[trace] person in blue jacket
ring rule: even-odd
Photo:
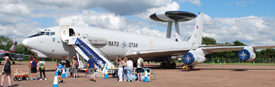
[[[58,80],[59,82],[57,83],[63,83],[63,78],[62,80],[61,76],[63,69],[65,69],[63,65],[62,66],[61,62],[58,62],[58,69],[57,67],[58,75]]]

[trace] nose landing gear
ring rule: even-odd
[[[183,70],[190,70],[194,69],[194,65],[189,65],[183,64]]]

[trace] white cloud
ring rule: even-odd
[[[235,18],[212,18],[206,14],[204,16],[204,25],[203,36],[211,37],[215,39],[218,43],[231,42],[231,43],[235,41],[236,40],[243,42],[248,45],[274,45],[272,41],[274,41],[275,39],[274,35],[275,31],[273,31],[275,20],[274,18],[263,18],[255,16],[251,16]],[[188,22],[184,22],[180,23],[181,35],[181,37],[182,35],[186,41],[188,39],[187,38],[191,36],[195,24],[197,20],[196,19]]]
[[[30,13],[30,12],[26,5],[20,4],[0,4],[0,9],[1,7],[0,12],[1,13],[7,14],[18,15],[25,15]]]
[[[154,8],[164,6],[171,0],[130,0],[132,1],[126,0],[35,0],[27,1],[29,0],[24,1],[16,0],[10,0],[6,1],[2,1],[4,2],[0,5],[0,7],[4,7],[3,12],[9,13],[13,13],[13,15],[15,11],[21,12],[21,14],[33,13],[28,17],[32,17],[51,16],[51,17],[56,16],[61,17],[57,15],[53,15],[52,12],[56,14],[69,14],[72,12],[78,12],[84,10],[89,10],[95,8],[99,8],[105,10],[105,11],[113,13],[117,15],[132,15],[144,12],[146,11],[146,9]],[[32,14],[35,13],[35,15]]]
[[[41,28],[37,28],[39,25],[39,23],[35,22],[31,22],[27,23],[17,23],[13,25],[1,25],[0,23],[0,31],[1,29],[0,35],[6,36],[12,39],[14,40],[12,41],[18,41],[16,42],[21,43],[25,38],[38,32],[39,29],[41,29]]]
[[[55,21],[56,25],[68,25],[75,26],[94,27],[98,27],[104,29],[108,29],[122,31],[133,33],[140,33],[140,34],[156,36],[161,37],[165,36],[164,32],[161,32],[157,30],[152,30],[148,29],[148,27],[149,25],[143,22],[137,21],[132,21],[121,16],[117,16],[112,13],[105,12],[87,11],[83,11],[83,13],[76,15],[69,16],[60,18]],[[96,14],[98,15],[93,15]],[[143,26],[140,26],[141,25]]]
[[[201,5],[201,4],[200,0],[180,0],[183,2],[190,2],[199,6]]]
[[[247,6],[244,4],[247,4],[247,1],[239,1],[241,2],[236,2],[237,5]]]
[[[270,39],[269,39],[265,41],[260,42],[264,45],[274,45],[275,43],[275,41]]]
[[[152,20],[148,17],[151,15],[155,13],[158,13],[163,12],[164,13],[166,11],[178,11],[180,7],[178,3],[174,1],[171,1],[167,2],[167,4],[163,6],[154,8],[147,9],[147,11],[139,14],[137,14],[137,16],[143,19],[148,20]]]

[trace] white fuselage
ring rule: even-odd
[[[106,29],[101,29],[94,27],[69,27],[73,29],[76,34],[85,35],[87,35],[93,37],[98,37],[106,39],[108,41],[106,45],[102,46],[98,46],[98,48],[112,60],[118,55],[123,56],[130,50],[135,49],[163,49],[190,48],[193,46],[192,43],[186,41],[182,41],[180,40],[176,41],[175,39],[167,38],[156,37],[144,35],[129,33],[117,31]],[[42,35],[29,38],[25,39],[22,43],[33,52],[36,56],[44,58],[49,58],[64,59],[66,55],[67,56],[72,56],[76,55],[76,53],[73,47],[64,43],[61,39],[60,26],[55,26],[57,27],[51,27],[44,31],[45,33],[50,32],[55,32],[55,35]],[[159,55],[161,56],[151,56],[147,58],[143,58],[146,60],[149,60],[157,58],[162,56],[164,55]],[[166,57],[170,56],[172,55],[166,55]],[[196,44],[197,48],[198,44]]]

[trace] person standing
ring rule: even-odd
[[[118,61],[119,55],[117,55],[116,59],[114,61],[114,68],[118,68]],[[115,71],[112,76],[113,78],[117,77],[116,74],[118,71],[119,70],[115,70]]]
[[[76,57],[74,55],[73,58],[74,59],[73,62],[73,66],[74,78],[76,78],[78,74],[78,62]]]
[[[66,67],[66,73],[65,74],[66,78],[68,78],[68,74],[71,67],[71,64],[69,59],[70,59],[68,55],[66,58],[66,65],[65,63]]]
[[[115,68],[118,68],[118,60],[119,56],[117,54],[116,58],[113,63],[114,63]]]
[[[137,72],[136,70],[138,78],[138,82],[141,81],[142,75],[141,73],[143,65],[143,58],[142,60],[141,56],[139,56],[137,62]]]
[[[37,65],[38,65],[39,70],[40,74],[40,80],[43,80],[42,77],[42,72],[44,76],[44,80],[48,80],[47,79],[45,73],[45,60],[44,62],[42,58],[40,58],[40,60]]]
[[[132,58],[129,58],[126,65],[127,65],[127,74],[128,82],[132,82],[132,73],[133,67],[133,63],[131,59]]]
[[[62,80],[61,76],[63,69],[65,69],[63,65],[62,66],[61,62],[58,62],[58,69],[57,67],[58,75],[58,80],[59,82],[57,83],[63,83],[63,78]]]
[[[87,64],[88,74],[88,78],[90,82],[91,80],[91,75],[93,75],[93,79],[95,83],[96,82],[95,75],[94,71],[97,70],[95,68],[95,64],[96,62],[93,57],[90,57]]]
[[[127,75],[127,66],[126,68],[127,64],[126,61],[127,63],[127,59],[126,55],[123,59],[123,75],[122,73],[123,77],[122,75],[124,81],[126,81]]]
[[[28,64],[29,68],[30,66],[31,72],[31,80],[37,80],[37,64],[38,62],[34,56],[32,60],[30,60],[30,62]],[[34,76],[36,77],[33,77]]]
[[[4,82],[4,78],[7,76],[8,81],[10,87],[11,85],[11,78],[10,80],[11,76],[11,63],[8,56],[5,56],[4,58],[5,62],[4,60],[4,65],[2,69],[2,75],[3,73],[1,81],[1,87],[3,87]]]
[[[118,73],[119,81],[123,81],[122,78],[122,74],[123,70],[122,65],[123,67],[123,62],[119,56],[118,61]]]

